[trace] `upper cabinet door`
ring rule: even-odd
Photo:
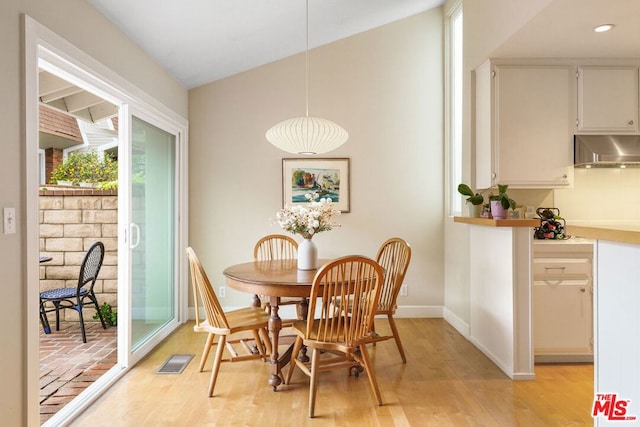
[[[570,185],[570,168],[572,164],[572,135],[570,123],[573,114],[572,101],[573,72],[571,66],[496,66],[496,104],[497,120],[496,125],[497,177],[500,183],[507,183],[513,187],[560,187]]]
[[[577,133],[638,133],[639,106],[638,102],[639,88],[639,78],[638,67],[632,66],[583,66],[578,68],[578,110]]]

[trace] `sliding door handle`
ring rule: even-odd
[[[134,223],[130,223],[130,249],[134,249],[139,245],[140,241],[140,229],[138,225]],[[134,230],[135,232],[135,241],[134,238]]]

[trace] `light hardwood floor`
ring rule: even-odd
[[[593,366],[589,364],[536,365],[537,379],[532,381],[512,381],[478,350],[442,319],[396,319],[407,356],[407,365],[403,364],[392,340],[379,343],[370,350],[384,402],[384,406],[375,406],[367,379],[362,375],[358,379],[341,371],[324,372],[320,378],[316,407],[316,419],[307,418],[308,378],[298,371],[294,374],[291,384],[280,386],[276,393],[267,384],[269,373],[265,362],[253,361],[222,365],[214,397],[206,397],[211,366],[210,360],[204,373],[197,372],[201,348],[206,336],[192,332],[192,323],[185,324],[111,388],[74,422],[75,426],[377,426],[580,426],[594,425],[590,413],[593,397]],[[171,354],[197,354],[183,373],[171,375],[154,373]],[[383,334],[389,330],[385,319],[376,319],[376,330]]]

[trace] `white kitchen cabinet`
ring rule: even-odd
[[[476,188],[486,188],[500,184],[507,184],[514,188],[562,188],[571,185],[573,157],[573,118],[575,114],[575,65],[528,65],[496,64],[489,61],[480,66],[476,71]]]
[[[593,270],[592,259],[593,243],[589,241],[576,240],[569,242],[539,241],[534,242],[532,307],[533,319],[533,347],[536,362],[593,362]]]
[[[638,133],[639,106],[638,102],[639,90],[639,77],[638,66],[580,66],[577,74],[578,88],[578,104],[577,133]]]
[[[534,281],[533,290],[534,322],[534,353],[536,362],[581,361],[592,361],[593,351],[593,309],[591,280],[548,280],[546,281]]]

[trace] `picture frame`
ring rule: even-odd
[[[297,203],[308,203],[305,194],[315,191],[322,197],[330,197],[342,214],[350,212],[350,158],[282,158],[282,205],[293,205]]]

